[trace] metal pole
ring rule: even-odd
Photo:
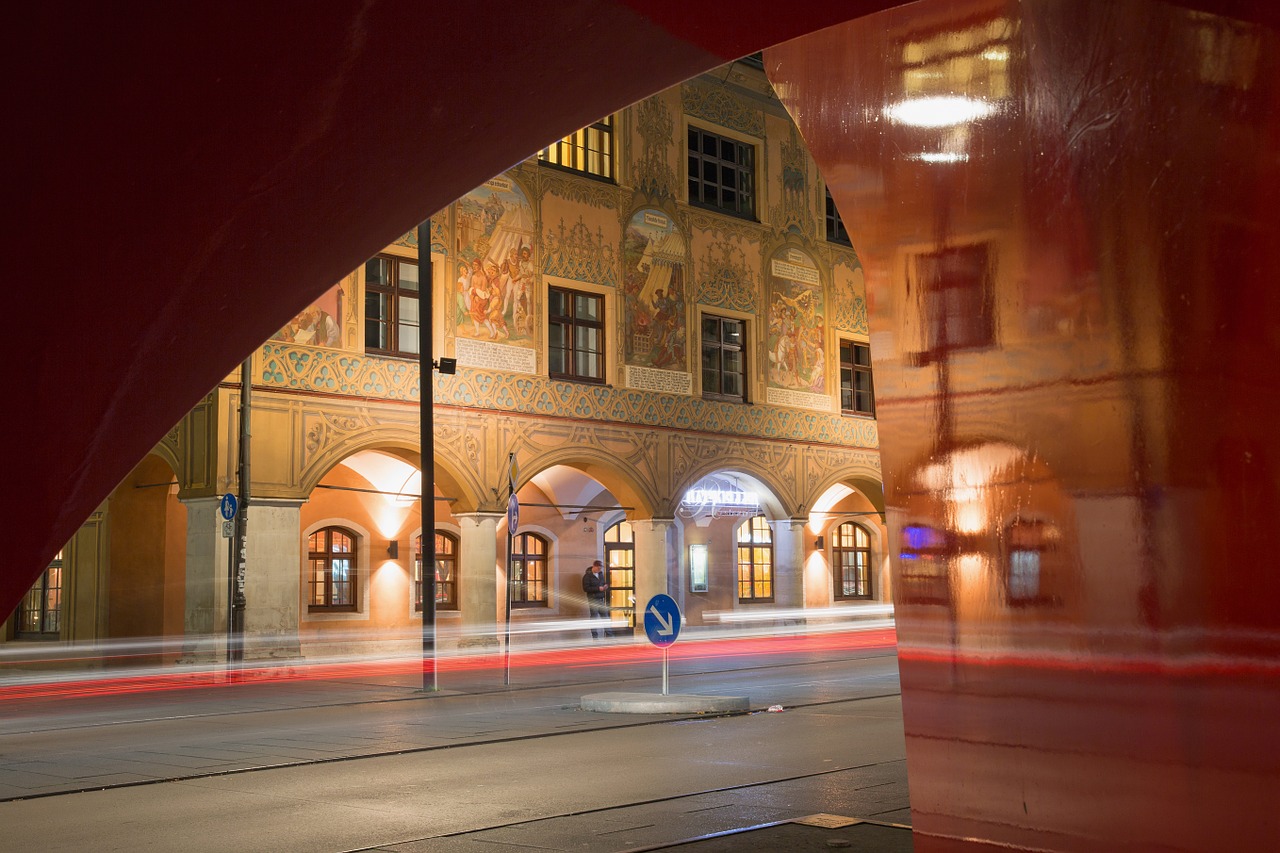
[[[664,646],[662,650],[663,652],[663,665],[662,674],[663,678],[662,685],[662,695],[668,695],[668,648]]]
[[[234,583],[229,602],[230,607],[228,661],[234,680],[234,671],[242,665],[244,653],[244,636],[246,601],[245,590],[247,540],[247,523],[250,500],[250,472],[252,355],[241,364],[240,399],[239,461],[238,468],[239,489],[238,500],[239,506],[235,521],[233,545],[232,550],[235,563]]]
[[[431,228],[429,218],[419,225],[417,233],[419,260],[419,318],[420,416],[422,559],[421,567],[423,586],[422,617],[422,690],[428,692],[439,690],[436,660],[436,598],[437,594],[435,525],[433,392],[434,386],[433,334],[434,330],[433,312],[434,292],[431,259]]]
[[[513,534],[510,513],[507,520],[506,545],[506,576],[505,615],[504,670],[504,685],[510,686],[511,631],[510,627],[511,623],[512,557]],[[515,484],[511,469],[514,459],[514,453],[510,453],[508,459],[508,502],[515,493]]]

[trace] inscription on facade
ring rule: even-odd
[[[818,285],[820,281],[818,270],[810,267],[774,259],[771,264],[771,272],[775,276],[793,281],[814,285]]]
[[[814,394],[795,390],[770,387],[767,391],[767,401],[769,405],[773,405],[829,411],[834,411],[834,400],[826,395]]]
[[[537,374],[537,354],[534,350],[521,347],[477,341],[459,337],[456,341],[456,357],[459,364],[465,366],[531,374]]]
[[[692,375],[688,373],[628,365],[626,369],[626,385],[631,388],[648,391],[671,394],[691,395],[693,391],[692,384]]]

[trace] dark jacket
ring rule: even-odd
[[[603,570],[598,576],[588,568],[584,574],[582,584],[583,590],[589,601],[604,602],[607,595],[606,591],[608,584],[607,577]]]

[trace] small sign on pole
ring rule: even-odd
[[[677,640],[681,628],[682,618],[678,605],[673,598],[665,594],[659,594],[652,597],[645,606],[644,615],[644,628],[649,641],[663,650],[663,686],[662,695],[668,695],[668,647]]]
[[[222,538],[230,539],[234,534],[234,529],[235,523],[231,520],[222,520],[221,534]]]
[[[516,535],[519,524],[519,513],[520,505],[517,497],[514,493],[509,496],[507,511],[507,517],[509,534],[513,536]]]

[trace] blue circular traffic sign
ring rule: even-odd
[[[237,498],[232,493],[228,492],[222,496],[219,508],[223,519],[230,521],[235,517],[238,506]]]
[[[644,612],[644,628],[649,641],[659,647],[668,647],[676,641],[681,627],[682,617],[678,606],[674,599],[665,594],[659,594],[652,597],[646,605]]]

